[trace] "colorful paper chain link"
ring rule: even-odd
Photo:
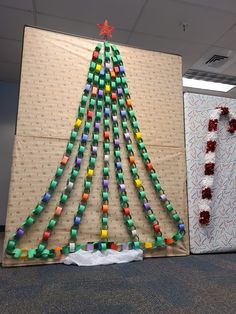
[[[110,57],[110,45],[105,41],[104,46],[104,66],[102,66],[101,44],[97,45],[93,53],[87,77],[87,81],[78,111],[78,115],[73,128],[64,154],[54,177],[42,198],[35,208],[18,229],[8,242],[6,249],[6,253],[14,258],[30,259],[35,258],[60,258],[62,254],[74,252],[82,248],[92,251],[97,249],[102,250],[109,248],[117,250],[123,250],[140,247],[146,249],[170,245],[181,239],[185,233],[184,224],[170,202],[162,189],[155,170],[150,160],[134,113],[126,79],[123,63],[119,51],[116,46],[112,45],[112,68]],[[89,198],[97,157],[99,136],[102,114],[103,112],[103,161],[102,195],[101,214],[101,241],[92,243],[82,244],[77,244],[77,236],[79,228]],[[72,170],[55,209],[54,215],[50,220],[41,240],[36,249],[23,250],[16,247],[17,243],[41,214],[49,202],[56,188],[71,155],[84,116],[87,102],[89,104],[78,150]],[[48,241],[72,192],[76,179],[80,170],[92,123],[93,129],[91,148],[86,177],[84,181],[84,187],[78,208],[73,220],[73,224],[70,230],[70,236],[69,243],[62,247],[56,247],[50,250],[47,249]],[[143,207],[145,215],[152,226],[154,232],[155,242],[140,243],[139,239],[129,206],[128,197],[125,184],[121,156],[121,148],[120,144],[118,114],[117,107],[119,107],[119,113],[129,166],[137,192]],[[137,146],[150,178],[163,206],[172,216],[173,220],[177,222],[178,231],[170,238],[163,238],[158,220],[154,214],[148,201],[144,187],[139,177],[134,155],[131,138],[129,133],[128,122],[130,122]],[[110,140],[110,119],[111,117],[114,152],[115,171],[120,204],[126,226],[130,235],[130,243],[119,243],[109,242],[108,232],[109,178]]]

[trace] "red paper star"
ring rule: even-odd
[[[97,24],[97,26],[100,30],[100,34],[98,35],[103,36],[104,36],[105,39],[107,36],[111,36],[109,37],[112,38],[112,34],[111,33],[114,29],[114,27],[109,25],[107,20],[105,20],[103,24]]]

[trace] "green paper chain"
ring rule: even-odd
[[[74,148],[74,144],[78,136],[78,132],[85,114],[85,109],[89,98],[89,107],[87,111],[87,116],[82,134],[77,157],[81,161],[73,166],[66,186],[63,190],[54,215],[50,220],[37,249],[30,249],[26,251],[28,258],[38,257],[43,258],[58,258],[62,254],[67,254],[86,247],[86,244],[77,244],[77,234],[87,203],[92,183],[92,176],[96,165],[97,155],[93,151],[93,147],[98,147],[98,135],[99,129],[95,128],[96,122],[101,123],[102,109],[104,103],[104,130],[103,153],[104,157],[103,174],[103,180],[109,180],[109,158],[104,156],[110,155],[110,127],[109,116],[112,120],[112,130],[114,146],[114,159],[118,192],[125,223],[132,241],[125,244],[127,248],[155,248],[181,240],[185,232],[183,222],[164,193],[143,141],[133,109],[123,64],[119,51],[115,45],[111,45],[113,69],[109,71],[110,57],[110,45],[105,41],[104,50],[105,73],[101,72],[102,56],[100,52],[102,45],[98,44],[93,53],[93,58],[90,63],[86,86],[81,100],[76,121],[60,165],[57,169],[48,189],[42,199],[16,232],[7,243],[6,253],[16,258],[25,257],[21,249],[17,248],[16,244],[20,238],[19,234],[30,228],[43,211],[49,202],[57,186]],[[178,223],[178,232],[170,239],[163,239],[160,229],[155,229],[155,242],[151,245],[142,244],[139,240],[134,222],[130,212],[127,193],[125,187],[119,141],[119,126],[117,118],[117,103],[121,111],[125,111],[131,124],[136,143],[142,159],[148,172],[152,183],[162,202],[163,207],[172,214],[172,219]],[[47,249],[47,241],[55,227],[60,216],[59,212],[62,211],[70,195],[79,172],[92,122],[92,116],[96,105],[93,136],[92,134],[91,152],[87,169],[87,175],[84,182],[84,188],[81,200],[71,228],[69,243],[61,248]],[[129,138],[126,142],[126,150],[130,168],[139,197],[144,207],[148,202],[144,188],[139,178],[138,171],[134,159],[134,153],[132,147],[132,142]],[[101,236],[102,242],[93,242],[94,249],[104,250],[109,247],[116,249],[124,249],[124,244],[114,244],[108,241],[108,212],[103,210],[101,217]],[[154,225],[160,225],[151,208],[146,213],[150,223]],[[124,136],[129,133],[127,118],[122,116],[120,111],[122,130]],[[102,191],[102,207],[108,204],[108,187],[106,184]]]

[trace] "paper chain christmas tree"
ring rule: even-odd
[[[157,174],[151,162],[141,134],[133,108],[126,79],[125,71],[120,52],[114,44],[110,46],[107,40],[104,44],[104,60],[101,52],[102,44],[98,44],[93,52],[86,83],[78,111],[78,115],[71,133],[64,155],[48,188],[42,198],[30,214],[9,240],[5,252],[16,259],[20,258],[27,259],[39,258],[48,259],[60,259],[64,255],[83,249],[88,251],[112,249],[117,250],[137,249],[139,248],[146,249],[162,247],[168,245],[173,245],[185,235],[184,223],[165,194],[158,179]],[[99,134],[103,127],[103,170],[101,202],[101,241],[94,243],[78,243],[77,238],[79,227],[86,209],[92,185],[92,181],[97,159]],[[64,207],[68,200],[81,167],[91,128],[93,128],[89,159],[82,196],[71,226],[68,241],[64,246],[47,249],[48,240],[56,226]],[[23,250],[17,247],[18,241],[24,236],[26,229],[32,228],[36,220],[43,212],[50,200],[67,165],[77,138],[79,129],[83,124],[83,129],[75,161],[70,173],[66,186],[62,191],[54,213],[47,226],[37,247]],[[158,220],[153,212],[140,179],[136,165],[128,123],[130,123],[139,152],[149,176],[162,205],[170,214],[177,226],[177,232],[169,238],[163,238]],[[129,167],[137,193],[143,208],[144,215],[152,226],[154,242],[140,243],[134,221],[132,217],[122,169],[121,148],[119,134],[120,128],[124,138]],[[109,146],[113,144],[115,172],[120,205],[126,227],[130,236],[130,243],[115,243],[109,241],[108,232],[109,206],[109,164],[111,159]]]

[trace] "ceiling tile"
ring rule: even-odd
[[[20,64],[7,62],[2,62],[0,59],[0,81],[19,81],[20,71]]]
[[[183,73],[190,68],[192,64],[194,64],[209,47],[208,45],[203,44],[199,44],[189,43],[185,41],[155,37],[150,35],[146,35],[137,33],[133,33],[128,43],[137,47],[163,52],[171,53],[181,55],[183,58]]]
[[[33,14],[29,12],[12,9],[1,7],[0,14],[0,37],[12,39],[21,40],[23,35],[24,25],[34,25]]]
[[[181,0],[183,1],[190,4],[200,5],[204,6],[221,10],[225,11],[232,12],[236,13],[236,1],[234,0],[213,0],[215,1],[209,0]]]
[[[69,20],[50,16],[39,14],[37,16],[37,23],[39,27],[47,28],[52,30],[64,32],[81,36],[89,37],[94,38],[99,38],[99,29],[94,25],[81,22],[73,20]],[[124,43],[128,42],[127,41],[129,36],[129,32],[119,30],[115,30],[114,35],[113,33],[113,38],[115,42]]]
[[[225,33],[224,34],[220,39],[215,42],[215,45],[221,47],[228,49],[236,50],[236,40],[235,42],[236,34],[236,25],[233,27]]]
[[[235,23],[235,15],[233,14],[205,7],[192,5],[187,3],[168,0],[162,1],[149,0],[136,26],[135,31],[152,34],[158,36],[184,40],[192,42],[196,42],[208,44],[212,44],[228,29]],[[180,26],[182,22],[186,23],[189,25],[184,33],[183,28]]]
[[[236,87],[233,88],[233,89],[226,93],[226,97],[234,98],[235,100],[236,96]]]
[[[233,63],[223,71],[222,70],[222,74],[230,75],[232,76],[236,76],[236,62]]]
[[[0,48],[1,46],[0,53],[0,60],[3,61],[18,63],[20,63],[21,56],[22,42],[14,40],[5,39],[1,39],[0,37]]]
[[[131,30],[142,7],[146,0],[118,0],[104,0],[94,1],[72,0],[68,1],[62,0],[36,0],[36,8],[38,13],[43,13],[55,16],[62,17],[69,19],[74,19],[79,20],[96,25],[98,23],[102,23],[106,19],[108,19],[109,23],[114,26],[122,29]]]
[[[16,8],[24,10],[28,10],[32,11],[33,9],[33,5],[32,0],[19,0],[21,1],[17,0],[0,0],[0,5],[5,5],[9,7]]]

